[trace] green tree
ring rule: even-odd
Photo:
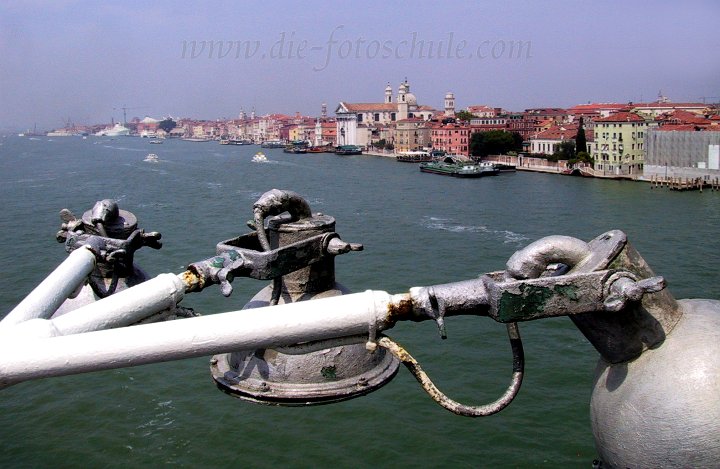
[[[172,130],[177,126],[176,122],[170,118],[166,118],[158,123],[158,127],[168,133]]]
[[[578,154],[582,152],[587,152],[587,144],[585,132],[583,124],[583,119],[584,118],[580,117],[578,130],[575,139],[575,150]]]
[[[465,110],[462,110],[455,113],[456,120],[457,119],[463,121],[469,122],[471,119],[475,117],[473,114]]]
[[[504,154],[510,151],[522,149],[522,138],[518,135],[500,130],[491,130],[493,131],[480,132],[472,134],[470,144],[470,152],[472,156],[484,156],[498,154]]]
[[[555,152],[553,154],[553,159],[547,158],[552,161],[563,160],[571,160],[575,158],[575,142],[571,140],[567,140],[561,142],[556,148]]]

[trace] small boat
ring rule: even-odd
[[[493,163],[493,164],[498,171],[502,173],[505,172],[516,172],[517,169],[515,165],[508,164],[502,163]]]
[[[143,161],[148,162],[155,163],[159,163],[159,157],[155,154],[153,153],[149,153],[145,158]]]
[[[213,140],[210,138],[183,138],[180,140],[191,142],[200,142],[198,143],[209,142]]]
[[[252,161],[258,163],[264,163],[269,161],[263,152],[258,152],[253,156]]]
[[[350,155],[358,155],[362,154],[362,147],[355,145],[342,145],[335,148],[335,155],[343,155],[341,156]]]
[[[162,139],[153,139],[148,142],[151,144],[162,144],[164,143]]]
[[[287,145],[282,141],[278,140],[273,140],[271,141],[266,141],[261,143],[261,147],[264,148],[283,148]]]
[[[334,148],[330,145],[326,145],[322,146],[311,146],[307,148],[307,152],[310,153],[319,153],[330,152],[334,152]]]
[[[243,139],[221,139],[219,143],[222,145],[249,145],[253,143],[249,140]]]
[[[420,163],[420,172],[444,175],[461,178],[476,178],[486,176],[493,176],[499,173],[498,169],[491,163],[475,163],[471,161],[464,161],[452,156],[448,156],[443,159],[430,162]]]

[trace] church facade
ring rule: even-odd
[[[392,87],[388,84],[385,89],[383,103],[352,103],[341,101],[335,111],[336,121],[336,145],[352,145],[367,146],[373,141],[372,137],[387,134],[389,129],[395,128],[398,121],[404,121],[408,119],[416,119],[428,121],[439,112],[435,109],[425,105],[419,105],[414,94],[410,92],[410,86],[406,80],[399,85],[397,96],[393,99]]]

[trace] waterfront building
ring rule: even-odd
[[[578,131],[579,126],[579,122],[574,122],[554,126],[530,138],[530,154],[540,154],[551,155],[556,151],[561,143],[568,141],[574,141]],[[586,140],[589,146],[593,144],[593,131],[585,129]]]
[[[440,122],[431,122],[430,126],[432,146],[435,150],[441,150],[451,154],[469,156],[470,127],[467,123],[455,122],[444,123]]]
[[[148,116],[146,116],[136,124],[136,132],[142,137],[154,138],[158,136],[158,126],[160,121]]]
[[[645,149],[644,145],[646,133],[649,128],[658,125],[652,120],[635,112],[621,111],[603,118],[595,119],[594,136],[594,143],[589,146],[594,162],[594,168],[597,173],[604,175],[641,175],[643,171]]]
[[[313,138],[313,145],[317,146],[334,145],[336,141],[336,124],[335,120],[317,119],[315,124],[315,128]]]
[[[373,142],[375,136],[379,136],[384,126],[394,126],[397,121],[410,118],[417,118],[428,121],[437,111],[429,106],[418,104],[416,96],[410,92],[410,84],[406,80],[399,85],[397,97],[393,103],[392,88],[389,84],[385,87],[383,103],[352,103],[341,101],[335,110],[336,122],[337,145],[353,145],[366,146]]]
[[[409,118],[397,121],[395,130],[394,149],[396,153],[420,150],[432,146],[431,131],[428,121],[418,118]]]
[[[699,128],[690,124],[669,125],[649,129],[646,138],[646,157],[644,169],[644,179],[650,179],[654,177],[663,179],[679,177],[684,178],[697,178],[714,179],[720,177],[720,126],[710,126]]]

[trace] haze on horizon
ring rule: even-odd
[[[124,106],[128,117],[236,118],[241,109],[250,112],[319,115],[321,103],[327,103],[330,115],[339,101],[380,102],[388,82],[396,94],[398,84],[407,78],[420,103],[441,108],[445,92],[454,92],[458,109],[478,103],[518,111],[532,107],[567,107],[586,102],[654,101],[660,91],[675,102],[720,101],[720,36],[716,34],[720,3],[712,1],[608,2],[571,1],[549,2],[347,2],[217,2],[201,4],[163,0],[154,2],[12,1],[0,3],[0,129],[59,128],[69,121],[82,124],[122,121]]]

